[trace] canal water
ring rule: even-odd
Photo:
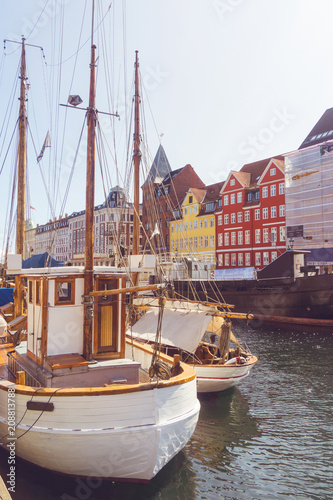
[[[236,332],[260,359],[249,376],[237,387],[216,395],[200,396],[201,408],[198,426],[189,444],[147,485],[120,484],[90,479],[66,478],[18,461],[16,469],[16,491],[12,499],[27,500],[156,500],[232,499],[257,500],[274,499],[321,500],[333,498],[333,332],[304,332],[290,329],[262,328],[255,329],[244,325],[235,327]],[[8,470],[7,455],[1,449],[0,458],[0,471],[5,481]]]

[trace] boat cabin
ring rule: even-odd
[[[83,387],[87,382],[89,373],[89,386],[102,386],[108,383],[139,383],[139,364],[125,358],[125,325],[126,305],[124,293],[117,293],[113,295],[103,294],[95,296],[88,311],[92,318],[92,360],[88,360],[83,357],[84,349],[84,301],[89,300],[84,294],[84,268],[68,267],[41,269],[26,269],[21,277],[26,279],[27,323],[27,342],[17,347],[10,362],[14,374],[22,368],[31,379],[29,385],[41,385],[49,387]],[[99,292],[122,289],[126,287],[126,274],[119,269],[106,267],[94,268],[94,292]]]

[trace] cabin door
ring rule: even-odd
[[[118,294],[114,295],[108,295],[95,297],[95,309],[94,314],[95,322],[94,335],[95,333],[94,349],[95,353],[99,354],[108,353],[111,355],[113,353],[116,358],[120,354],[122,347],[122,342],[121,338],[123,330],[122,319],[122,296]],[[118,289],[122,281],[118,278],[97,278],[96,282],[97,284],[96,290],[101,291],[106,290]]]
[[[27,306],[28,310],[27,335],[27,355],[37,363],[42,364],[42,349],[43,351],[42,338],[45,328],[44,327],[45,317],[43,305],[45,300],[43,291],[47,284],[40,279],[30,279],[28,282],[28,297]]]

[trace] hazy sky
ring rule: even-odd
[[[326,109],[333,106],[333,66],[330,61],[333,50],[332,20],[333,16],[333,0],[114,0],[103,24],[110,35],[109,47],[114,58],[111,81],[114,99],[121,115],[127,108],[126,93],[122,86],[125,78],[129,90],[131,85],[135,50],[139,50],[141,75],[146,92],[147,139],[153,157],[161,140],[172,168],[176,169],[190,163],[206,184],[222,181],[231,169],[240,169],[243,164],[296,149]],[[84,186],[77,176],[83,173],[83,156],[79,161],[65,209],[60,208],[69,173],[69,157],[74,155],[84,112],[68,110],[76,116],[66,129],[65,140],[55,124],[58,114],[62,120],[65,112],[57,107],[49,111],[48,101],[54,96],[62,103],[66,103],[68,92],[80,94],[87,106],[89,71],[89,42],[80,50],[76,73],[72,80],[75,57],[85,4],[85,0],[15,0],[15,2],[2,2],[0,24],[2,38],[18,39],[25,34],[29,43],[43,46],[47,65],[43,65],[38,49],[27,49],[29,84],[29,119],[36,150],[40,150],[47,131],[51,130],[52,148],[61,143],[62,156],[58,153],[57,162],[63,163],[59,197],[55,209],[56,214],[84,209]],[[19,49],[8,42],[0,60],[0,109],[2,120],[9,103],[19,59]],[[37,209],[30,214],[36,223],[46,223],[50,213],[34,151],[29,146],[29,166],[30,204]],[[8,201],[9,179],[12,157],[8,156],[0,177],[2,189],[0,235],[2,241]],[[87,4],[86,21],[82,28],[81,45],[89,39],[90,0]],[[42,166],[48,179],[55,152],[46,151]],[[8,142],[4,142],[5,129],[12,133],[11,125],[6,126],[1,131],[1,169]],[[118,126],[117,141],[125,134],[126,119],[122,116]],[[107,14],[110,2],[102,0],[100,11]],[[103,92],[99,97],[99,109],[103,108],[107,100]],[[96,203],[103,202],[103,191],[96,191]],[[97,39],[98,55],[102,58],[102,42]],[[63,44],[58,34],[63,27]],[[15,114],[18,100],[14,97]]]

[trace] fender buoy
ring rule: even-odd
[[[4,318],[0,315],[0,336],[5,336],[7,333],[7,323]]]

